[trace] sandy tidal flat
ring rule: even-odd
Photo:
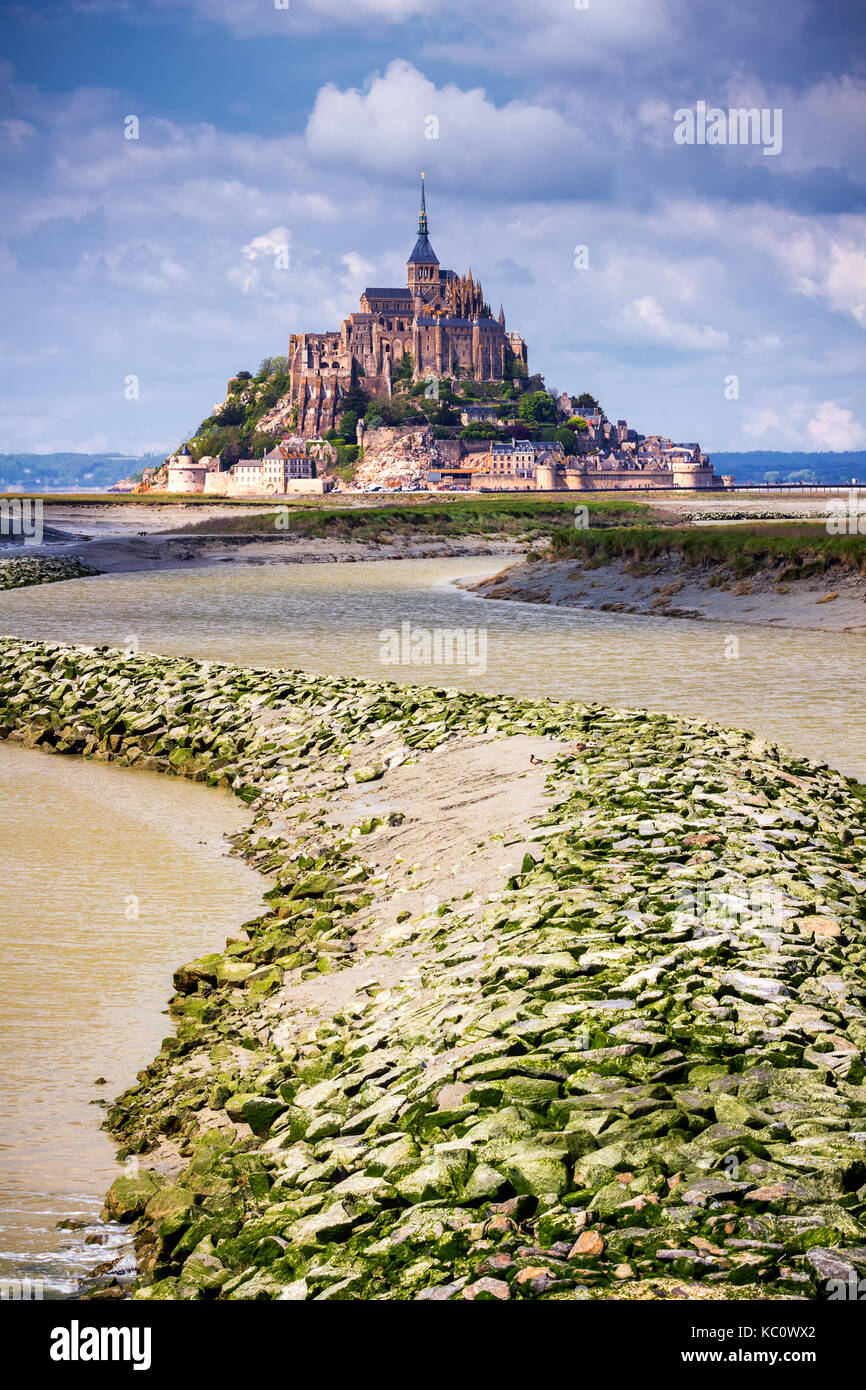
[[[736,624],[760,624],[825,631],[866,633],[866,578],[838,568],[823,576],[777,584],[770,573],[742,580],[728,579],[710,584],[712,571],[665,562],[639,566],[621,559],[598,567],[570,560],[520,562],[487,580],[468,582],[462,586],[484,597],[614,612],[626,612]]]

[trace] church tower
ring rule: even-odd
[[[417,240],[408,261],[408,287],[412,294],[416,295],[429,302],[440,290],[440,271],[439,262],[429,241],[424,182],[424,175],[422,171],[421,178],[421,204]]]

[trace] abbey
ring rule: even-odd
[[[342,413],[342,398],[354,384],[373,395],[391,394],[392,371],[408,353],[412,360],[414,380],[430,377],[463,377],[485,382],[527,376],[527,345],[519,334],[507,331],[503,309],[494,317],[471,270],[464,277],[442,268],[430,242],[422,173],[421,205],[417,239],[408,261],[406,287],[367,287],[361,296],[359,311],[346,318],[337,332],[291,334],[288,353],[291,404],[297,408],[297,432],[306,437],[315,437],[335,428]]]

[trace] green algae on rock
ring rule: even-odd
[[[0,590],[56,582],[71,579],[94,576],[100,572],[76,558],[50,557],[39,556],[27,557],[18,557],[0,560]]]
[[[27,744],[119,761],[229,786],[248,803],[253,823],[235,845],[267,876],[266,911],[218,952],[177,968],[172,1008],[177,1031],[108,1115],[128,1168],[107,1197],[107,1214],[131,1221],[139,1260],[136,1299],[463,1299],[659,1297],[827,1297],[830,1281],[866,1273],[864,798],[849,779],[745,733],[664,715],[327,678],[0,639],[0,734]],[[421,820],[409,790],[484,751],[489,779],[523,739],[544,752],[544,770],[513,771],[514,829],[490,821],[449,867],[433,861],[436,825]],[[518,826],[517,796],[535,775],[545,798]]]

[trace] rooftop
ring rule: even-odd
[[[367,287],[363,292],[363,297],[386,298],[392,299],[397,298],[412,301],[412,295],[408,288],[386,287]]]

